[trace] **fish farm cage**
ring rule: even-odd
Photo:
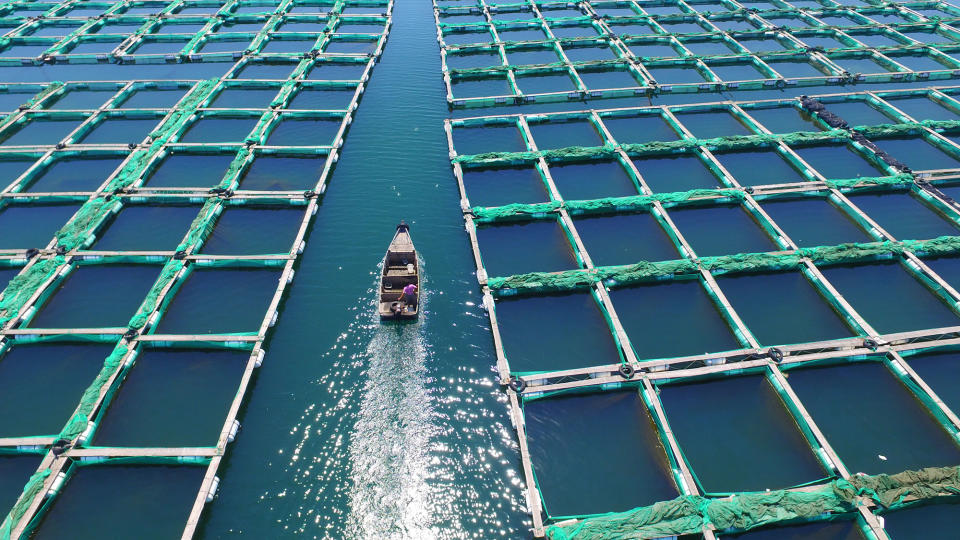
[[[241,427],[236,417],[266,351],[263,344],[274,325],[312,221],[372,69],[384,47],[391,22],[392,0],[148,1],[13,1],[0,6],[0,149],[0,391],[0,477],[0,539],[75,534],[77,527],[94,536],[138,537],[140,530],[123,531],[109,525],[111,512],[132,512],[160,536],[190,538],[218,488],[217,466]],[[74,504],[86,498],[109,502],[94,510]]]
[[[483,0],[435,0],[435,8],[448,100],[452,107],[484,107],[498,104],[533,103],[658,94],[711,93],[726,89],[751,90],[775,88],[960,78],[960,31],[950,24],[960,19],[960,8],[941,2],[896,2],[857,0],[800,0],[793,2],[770,0],[583,1],[578,3],[533,1],[496,3]]]
[[[960,39],[957,7],[943,2],[831,1],[613,1],[488,3],[483,0],[434,0],[448,102],[456,115],[445,123],[453,171],[496,351],[497,369],[517,438],[534,536],[560,540],[610,538],[913,538],[954,536],[960,476],[960,201],[960,87],[953,82]],[[485,108],[483,116],[467,116],[472,107]]]

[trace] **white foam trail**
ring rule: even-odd
[[[420,303],[421,319],[413,323],[385,324],[376,328],[367,350],[367,367],[360,407],[349,445],[351,488],[346,538],[407,539],[434,539],[445,536],[433,522],[438,513],[436,506],[447,498],[431,489],[430,451],[432,441],[438,431],[432,406],[432,398],[426,386],[426,367],[430,354],[423,333],[423,318],[426,314],[428,295],[422,294]]]

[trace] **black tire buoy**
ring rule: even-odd
[[[514,377],[509,380],[508,387],[518,394],[521,394],[526,389],[527,385],[526,381],[519,377]]]
[[[768,355],[774,362],[779,363],[783,360],[784,354],[780,349],[776,348],[772,348],[768,350]]]
[[[635,368],[629,364],[625,363],[620,365],[618,369],[620,375],[625,379],[630,379],[634,376],[635,372]]]

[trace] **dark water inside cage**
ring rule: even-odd
[[[660,115],[645,115],[643,116],[609,116],[603,118],[604,124],[615,140],[620,143],[641,143],[655,141],[668,141],[680,138],[677,134]]]
[[[150,265],[123,265],[81,265],[68,276],[39,310],[36,316],[29,324],[34,328],[80,328],[125,327],[160,274],[160,266]]]
[[[707,189],[721,187],[720,181],[696,155],[680,155],[675,157],[642,158],[634,160],[634,164],[648,186],[654,193],[663,193],[685,191],[703,188]]]
[[[101,234],[90,249],[104,251],[174,251],[187,233],[193,220],[197,217],[201,209],[199,205],[182,206],[166,205],[131,205],[123,208]]]
[[[215,446],[249,355],[241,351],[208,351],[147,349],[140,354],[100,422],[93,440],[93,445],[104,446],[181,447]]]
[[[827,110],[839,116],[851,126],[885,124],[894,123],[894,120],[883,113],[878,109],[863,101],[843,101],[845,102],[826,103]]]
[[[517,152],[526,150],[526,145],[520,132],[515,124],[505,125],[459,128],[453,130],[454,147],[458,154],[464,155],[475,154],[480,154],[488,152]]]
[[[307,190],[315,187],[323,170],[324,160],[318,158],[273,156],[261,155],[254,158],[250,166],[240,178],[240,189],[249,190]]]
[[[941,352],[924,354],[908,357],[907,362],[933,390],[942,401],[952,410],[960,410],[960,386],[954,383],[960,379],[960,354],[953,352]]]
[[[210,104],[211,108],[240,108],[265,109],[269,107],[271,102],[278,94],[279,88],[260,89],[254,88],[228,88],[218,93]]]
[[[103,361],[111,353],[112,345],[62,345],[44,344],[15,346],[0,359],[0,391],[4,397],[0,402],[0,437],[55,435],[64,427],[77,405],[82,394],[103,366]]]
[[[837,266],[821,269],[824,276],[868,323],[881,333],[902,332],[927,328],[936,328],[960,324],[960,318],[932,292],[926,288],[898,262]]]
[[[620,358],[610,330],[595,299],[587,293],[499,300],[495,308],[506,355],[512,372],[552,371],[617,363]]]
[[[886,101],[895,107],[899,109],[916,120],[930,119],[939,120],[955,120],[960,118],[960,114],[953,110],[946,107],[927,97],[921,96],[896,99],[891,98],[887,98]]]
[[[316,119],[294,118],[284,118],[273,128],[266,141],[266,145],[291,146],[328,146],[334,144],[336,135],[342,122],[338,119]]]
[[[61,192],[94,191],[102,185],[108,177],[124,160],[120,157],[105,157],[103,158],[64,158],[56,159],[42,168],[33,177],[25,191],[32,192]]]
[[[614,215],[575,218],[574,223],[580,237],[594,264],[599,266],[631,264],[641,261],[673,260],[681,256],[666,233],[653,216],[647,213]]]
[[[197,269],[190,274],[169,305],[168,311],[161,319],[157,327],[157,333],[184,334],[200,334],[250,332],[258,330],[277,285],[280,274],[279,270],[265,269],[225,269]]]
[[[23,456],[0,456],[0,507],[9,509],[13,506],[20,495],[24,486],[29,478],[38,469],[42,456],[21,455]]]
[[[708,353],[739,348],[739,344],[698,280],[686,280],[660,284],[655,284],[612,290],[610,294],[616,311],[632,343],[634,349],[641,359],[651,359]],[[657,306],[657,310],[651,310],[647,306]]]
[[[477,234],[484,266],[489,276],[505,276],[535,271],[542,271],[546,272],[572,269],[577,267],[571,246],[559,223],[553,220],[547,220],[527,223],[478,227]]]
[[[951,436],[881,362],[869,362],[825,367],[790,370],[788,381],[832,446],[851,473],[862,472],[867,474],[892,473],[929,467],[953,465],[960,460],[960,450]]]
[[[530,131],[537,146],[540,150],[561,148],[572,146],[600,146],[603,142],[592,123],[586,120],[553,123],[529,124]]]
[[[960,234],[956,225],[943,217],[916,197],[906,192],[888,193],[853,195],[849,197],[850,201],[868,215],[884,229],[898,239],[931,239],[939,236]]]
[[[558,164],[550,165],[549,169],[555,185],[562,198],[570,200],[595,199],[609,197],[615,197],[634,196],[640,193],[625,168],[617,161],[598,161],[572,164]]]
[[[146,178],[144,183],[146,187],[155,188],[178,187],[212,187],[219,184],[234,158],[234,154],[192,154],[184,152],[174,152],[161,159]]]
[[[791,166],[787,160],[773,149],[760,151],[744,151],[724,153],[718,153],[714,155],[741,186],[752,186],[801,182],[806,180],[801,173]]]
[[[773,251],[778,248],[742,206],[733,206],[717,205],[708,207],[684,208],[672,208],[667,212],[680,232],[696,252],[698,256],[712,256]]]
[[[515,203],[530,203],[545,202],[549,197],[544,183],[538,170],[532,166],[525,167],[511,167],[491,169],[465,169],[462,174],[467,196],[472,206],[498,206]]]
[[[775,108],[766,108],[748,109],[747,113],[773,133],[784,133],[818,131],[823,129],[819,125],[815,124],[812,117],[808,114],[800,110],[793,107],[779,107]]]
[[[874,141],[881,149],[887,152],[914,170],[956,168],[960,162],[952,156],[934,146],[920,137],[907,138],[879,139]]]
[[[668,420],[682,450],[704,490],[709,493],[720,493],[785,488],[819,479],[827,475],[781,401],[773,387],[762,375],[718,378],[696,383],[658,386],[659,393]]]
[[[841,318],[802,273],[797,271],[733,276],[722,276],[717,279],[721,289],[749,329],[762,345],[775,345],[826,340],[852,336],[852,331],[848,329]]]
[[[8,205],[0,210],[0,229],[4,234],[0,235],[0,249],[18,249],[41,248],[46,247],[53,239],[55,234],[80,207],[76,204],[51,205]]]
[[[794,148],[794,152],[810,166],[827,179],[850,179],[860,177],[882,176],[886,174],[884,170],[868,161],[868,160],[848,146],[842,145],[824,145]]]
[[[92,129],[79,139],[78,143],[83,144],[140,144],[161,121],[158,117],[143,119],[133,119],[113,117],[96,124]]]
[[[549,514],[555,516],[621,511],[675,497],[679,494],[671,477],[670,466],[655,428],[640,397],[635,390],[627,390],[538,400],[526,403],[524,408],[528,442],[537,479]],[[629,468],[630,474],[622,474],[625,466]]]
[[[202,254],[225,255],[237,255],[276,254],[289,252],[299,226],[303,219],[303,212],[301,208],[246,208],[237,207],[226,209],[219,217],[211,233],[200,250]]]
[[[866,538],[860,528],[854,520],[815,523],[780,527],[768,527],[757,530],[735,535],[722,535],[717,537],[724,539],[757,540],[861,540]]]
[[[884,528],[892,540],[916,538],[948,538],[956,533],[956,517],[958,510],[956,498],[950,498],[939,504],[930,504],[919,506],[915,506],[900,510],[883,514]]]
[[[195,121],[184,133],[180,140],[184,142],[196,143],[227,142],[240,143],[252,131],[258,121],[258,117],[233,118],[227,117],[205,116]]]
[[[149,539],[162,539],[174,537],[181,533],[204,474],[205,467],[189,466],[170,467],[164,466],[118,466],[96,465],[78,468],[64,486],[56,502],[41,519],[32,538],[38,539],[59,538],[72,535],[79,530],[91,536],[102,535]],[[118,515],[136,515],[140,519],[133,520],[117,519]],[[143,526],[144,522],[151,524],[148,528]]]
[[[832,245],[851,242],[869,242],[870,238],[856,222],[826,198],[806,198],[804,199],[770,200],[761,202],[762,208],[798,247],[808,247]]]

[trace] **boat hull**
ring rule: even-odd
[[[417,254],[410,236],[408,226],[401,224],[389,246],[382,263],[381,277],[379,291],[378,314],[382,320],[409,320],[416,319],[419,314],[420,284]],[[416,288],[412,300],[406,300],[403,295],[403,288],[413,284]]]

